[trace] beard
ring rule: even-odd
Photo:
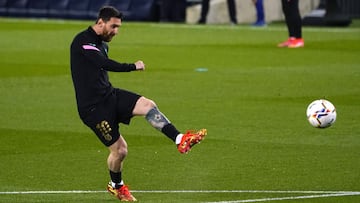
[[[106,33],[108,34],[104,34],[101,36],[102,40],[106,42],[110,42],[115,35],[110,33]]]
[[[115,35],[116,34],[110,31],[105,27],[104,26],[103,31],[101,37],[103,41],[108,42],[110,42]]]

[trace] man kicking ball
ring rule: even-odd
[[[176,144],[177,148],[180,153],[186,153],[196,144],[203,140],[207,133],[206,129],[202,129],[196,132],[190,131],[184,134],[180,133],[158,108],[154,101],[132,92],[125,90],[113,87],[109,80],[108,71],[119,72],[125,72],[145,70],[145,64],[140,60],[133,63],[120,63],[108,58],[108,44],[118,32],[122,24],[122,20],[123,14],[113,7],[107,6],[100,9],[96,23],[85,30],[76,35],[71,45],[71,50],[70,57],[72,78],[75,90],[78,112],[84,124],[91,128],[101,141],[110,151],[107,161],[111,180],[107,187],[108,191],[122,201],[136,201],[136,198],[132,195],[122,179],[122,170],[123,162],[127,154],[127,144],[119,130],[119,123],[128,124],[133,116],[144,116],[151,126],[162,132]]]

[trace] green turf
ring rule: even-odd
[[[298,192],[268,193],[264,192],[254,193],[239,192],[227,193],[151,193],[150,191],[197,190],[326,191],[360,191],[360,23],[356,21],[350,28],[304,28],[305,49],[281,49],[276,47],[277,43],[287,38],[284,24],[270,25],[266,28],[256,29],[242,25],[234,27],[138,23],[124,23],[119,35],[110,44],[110,57],[123,62],[144,61],[147,69],[143,72],[117,73],[110,74],[113,85],[134,91],[155,100],[160,108],[180,130],[208,128],[207,139],[186,155],[181,155],[167,138],[149,126],[143,118],[134,118],[130,126],[121,126],[121,130],[129,145],[129,154],[124,165],[124,178],[140,202],[211,202],[265,199],[317,195]],[[4,19],[0,20],[0,138],[0,202],[117,202],[114,198],[103,192],[109,178],[106,163],[108,151],[80,120],[77,114],[74,94],[69,68],[69,46],[75,34],[84,29],[93,22]],[[338,118],[334,126],[327,129],[315,129],[306,121],[305,110],[310,101],[325,97],[337,107]],[[360,202],[360,194],[347,196],[295,199],[281,202],[351,203]],[[74,190],[101,191],[93,194],[5,194],[2,192],[33,191],[69,191]],[[207,68],[207,72],[197,72],[196,68]]]

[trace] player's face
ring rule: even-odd
[[[114,36],[118,34],[118,31],[121,25],[121,19],[114,17],[112,17],[109,21],[105,22],[104,22],[102,35],[101,35],[104,41],[109,42],[111,41]]]

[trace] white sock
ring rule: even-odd
[[[120,186],[124,185],[124,183],[122,179],[120,183],[115,183],[111,181],[112,188],[113,186],[115,189],[116,185],[120,185],[122,185]]]
[[[183,134],[178,134],[175,141],[175,144],[178,144],[176,145],[180,144],[181,140],[182,140]]]

